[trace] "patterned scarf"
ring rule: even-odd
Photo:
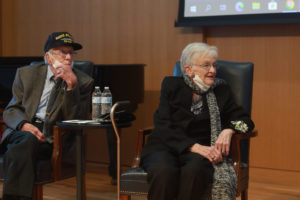
[[[213,165],[214,169],[214,175],[211,194],[211,200],[235,200],[236,198],[237,183],[237,179],[231,160],[227,157],[223,155],[223,161],[219,163]],[[206,91],[202,91],[192,80],[189,76],[183,74],[184,81],[189,87],[193,89],[193,92],[199,95],[204,94],[206,95],[207,103],[209,111],[210,116],[211,132],[211,146],[214,146],[219,134],[222,131],[221,126],[221,121],[220,114],[215,95],[213,90],[216,86],[227,83],[224,80],[216,78],[213,85]],[[199,111],[191,109],[194,114],[199,114]],[[202,98],[199,99],[201,100],[196,103],[203,105],[202,101],[201,103]],[[197,108],[197,106],[193,105],[194,108]]]

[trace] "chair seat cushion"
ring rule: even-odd
[[[132,168],[122,173],[120,179],[120,186],[121,194],[127,194],[142,195],[146,195],[149,187],[147,181],[147,174],[143,169],[138,167],[139,168]]]

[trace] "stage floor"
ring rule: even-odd
[[[110,184],[111,180],[107,173],[107,166],[103,164],[88,163],[87,165],[86,182],[87,200],[113,200],[117,199],[116,191],[117,191],[116,187]],[[250,181],[250,186],[248,194],[249,200],[300,200],[300,186],[281,184],[273,184],[261,182]],[[43,188],[44,188],[44,200],[72,200],[76,199],[76,182],[74,177],[69,179],[50,184],[46,184]],[[146,199],[145,197],[132,197],[132,200],[137,200]],[[0,190],[2,195],[2,183],[0,183]],[[239,200],[241,199],[237,198]]]

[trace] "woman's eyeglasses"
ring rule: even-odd
[[[216,63],[210,64],[207,63],[205,64],[200,65],[202,64],[192,64],[192,66],[197,66],[202,68],[206,70],[207,71],[209,71],[212,66],[216,71],[218,69],[218,65]]]

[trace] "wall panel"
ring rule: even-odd
[[[253,119],[259,132],[259,136],[253,140],[251,147],[251,164],[256,167],[300,171],[300,149],[298,143],[300,140],[298,119],[300,119],[300,109],[297,105],[300,99],[300,72],[298,55],[300,50],[300,25],[258,25],[246,26],[224,27],[216,27],[208,28],[207,33],[207,41],[219,47],[220,51],[220,58],[241,61],[251,61],[255,63],[254,73],[253,108],[252,113]]]

